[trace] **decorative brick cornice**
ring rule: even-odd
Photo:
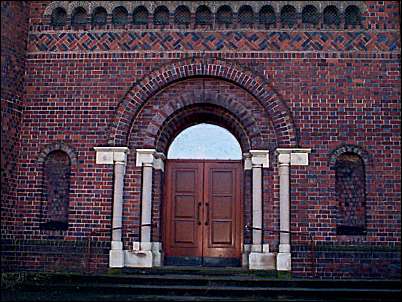
[[[60,7],[65,9],[68,14],[71,14],[76,7],[83,7],[90,15],[98,7],[104,7],[110,15],[115,7],[124,6],[128,12],[132,12],[137,6],[145,6],[149,12],[153,13],[158,6],[166,6],[172,14],[178,6],[182,5],[187,6],[191,13],[195,13],[198,7],[203,5],[208,7],[212,13],[216,13],[220,7],[226,5],[230,6],[233,12],[237,13],[241,6],[246,5],[250,6],[256,14],[264,5],[270,5],[278,14],[285,5],[290,5],[294,6],[297,12],[301,13],[304,6],[309,5],[315,5],[320,13],[324,10],[324,8],[330,5],[336,6],[340,11],[344,11],[345,8],[350,5],[355,5],[363,12],[367,10],[367,6],[365,2],[361,1],[317,1],[315,2],[307,1],[226,1],[52,1],[46,8],[44,12],[44,16],[49,16],[55,8]]]

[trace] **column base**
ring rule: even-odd
[[[291,271],[291,253],[281,253],[281,252],[277,254],[277,270],[280,271]]]
[[[109,251],[109,267],[112,268],[120,268],[124,267],[124,254],[123,250],[119,249],[120,250],[113,250],[113,249]]]
[[[147,268],[151,268],[153,265],[153,256],[152,251],[136,251],[124,250],[125,265],[126,267]]]
[[[251,251],[251,244],[245,244],[243,245],[242,260],[242,267],[247,268],[249,267],[249,255]]]
[[[159,242],[133,242],[133,250],[129,251],[130,250],[124,250],[125,256],[125,267],[137,267],[141,268],[158,267],[162,266],[163,262],[163,257],[162,244]]]
[[[251,252],[249,255],[248,261],[248,265],[250,270],[274,270],[275,268],[275,254],[273,253],[265,252],[267,253]]]
[[[159,267],[163,265],[163,257],[164,255],[162,249],[162,243],[160,242],[152,242],[153,263],[153,267]]]
[[[291,250],[290,245],[291,244],[279,244],[279,253],[290,253]]]

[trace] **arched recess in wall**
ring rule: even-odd
[[[233,83],[246,91],[259,101],[272,121],[275,130],[277,134],[279,147],[294,147],[298,146],[298,137],[296,128],[293,121],[292,115],[286,103],[281,99],[267,80],[259,76],[251,71],[239,66],[227,63],[223,60],[194,58],[181,61],[165,66],[160,69],[153,72],[143,79],[135,83],[125,96],[118,106],[114,117],[108,130],[109,134],[109,144],[117,146],[126,146],[128,143],[128,138],[132,124],[135,118],[149,98],[162,89],[172,83],[185,79],[200,76],[207,76],[224,80]]]
[[[69,201],[71,181],[72,171],[75,167],[77,163],[76,152],[66,144],[62,143],[55,143],[46,147],[40,154],[38,158],[38,163],[42,172],[42,194],[40,214],[40,227],[44,230],[65,230],[68,228],[69,212]]]
[[[337,235],[364,235],[366,232],[366,173],[366,168],[369,162],[369,157],[367,152],[357,146],[351,145],[344,145],[332,151],[330,158],[330,168],[335,171],[335,194],[337,203],[336,232]]]

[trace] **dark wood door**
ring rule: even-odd
[[[241,177],[242,165],[241,161],[211,161],[189,160],[168,160],[166,167],[166,202],[164,220],[164,240],[166,264],[189,265],[240,265],[242,235],[241,228]]]

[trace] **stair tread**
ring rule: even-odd
[[[117,283],[119,284],[101,283],[81,283],[77,284],[55,283],[43,285],[49,289],[52,287],[56,287],[95,288],[126,288],[169,289],[188,289],[211,290],[228,290],[273,291],[306,291],[329,292],[354,292],[358,291],[363,292],[384,292],[388,293],[391,292],[396,293],[401,292],[401,289],[384,288],[330,288],[308,287],[266,287],[268,286],[261,287],[257,286],[253,287],[247,286],[228,286],[194,285],[167,285],[161,284],[157,285],[139,284],[125,284]],[[38,286],[38,284],[32,284],[30,285]]]
[[[165,279],[188,280],[221,280],[248,281],[280,283],[287,282],[295,284],[300,283],[308,283],[333,284],[339,284],[344,283],[349,285],[352,284],[367,284],[370,286],[377,284],[401,284],[401,280],[368,279],[345,279],[341,280],[333,279],[282,279],[252,275],[224,275],[220,276],[214,275],[203,275],[181,274],[165,274],[161,275],[155,274],[133,274],[127,275],[123,274],[113,275],[104,274],[98,275],[67,275],[54,273],[56,274],[49,274],[50,276],[61,277],[65,276],[72,279],[76,278],[81,279],[88,279],[86,280],[101,278],[107,278],[111,280],[116,279],[124,279],[128,280],[135,279]]]
[[[210,296],[191,295],[187,296],[181,295],[180,296],[176,295],[157,295],[153,294],[145,295],[144,294],[138,295],[110,294],[83,294],[77,295],[73,293],[58,293],[58,295],[52,294],[40,293],[47,296],[41,296],[34,292],[24,292],[19,294],[13,299],[8,295],[2,295],[2,300],[21,301],[184,301],[223,301],[221,302],[230,301],[241,301],[248,302],[259,301],[282,302],[286,301],[293,302],[306,302],[306,298],[290,297],[266,297],[268,296],[260,297],[232,297]],[[369,301],[376,302],[379,300],[374,298],[372,299],[365,297],[360,300],[356,300],[356,298],[348,298],[342,297],[341,299],[324,297],[326,298],[308,298],[309,302],[354,302],[358,301],[371,302]],[[400,301],[396,299],[392,301]]]

